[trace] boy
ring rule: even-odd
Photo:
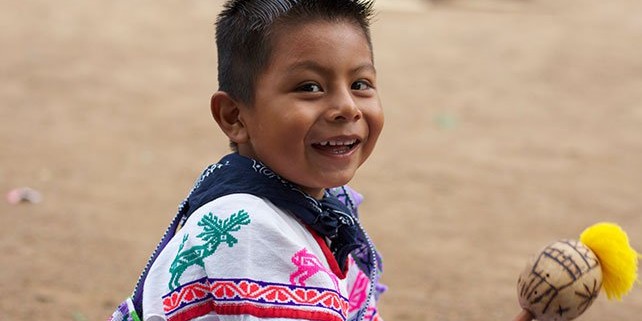
[[[375,302],[380,290],[376,283],[382,268],[377,252],[358,222],[356,209],[361,200],[360,195],[345,186],[372,151],[383,126],[383,115],[376,89],[376,78],[369,32],[372,2],[363,0],[230,0],[218,18],[216,34],[219,64],[219,90],[211,98],[211,112],[222,131],[229,137],[234,152],[206,169],[179,208],[179,212],[141,275],[133,295],[114,312],[111,320],[293,320],[379,320]]]

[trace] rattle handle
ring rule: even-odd
[[[524,309],[515,317],[516,318],[512,321],[529,321],[533,320],[533,316],[528,310]]]

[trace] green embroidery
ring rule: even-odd
[[[141,321],[136,312],[134,310],[131,314],[131,316],[133,320],[134,321]]]
[[[204,231],[196,236],[206,242],[200,245],[196,245],[184,250],[184,245],[188,238],[188,233],[184,236],[182,242],[179,247],[177,254],[169,269],[171,276],[169,283],[170,290],[173,290],[180,286],[179,278],[187,268],[193,265],[198,265],[204,268],[204,259],[213,254],[221,243],[226,243],[230,247],[239,242],[231,233],[239,230],[242,225],[247,225],[251,222],[248,214],[245,210],[241,210],[231,215],[228,219],[222,220],[210,213],[206,215],[198,222],[198,226],[202,226]]]

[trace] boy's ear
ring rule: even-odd
[[[240,105],[227,93],[222,91],[218,91],[211,97],[211,112],[214,119],[215,119],[219,126],[232,142],[239,144],[247,142],[248,138],[247,129],[240,116]]]

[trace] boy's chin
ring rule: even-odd
[[[300,189],[301,189],[308,194],[313,197],[320,200],[323,196],[326,189],[328,189],[343,186],[349,183],[349,182],[352,177],[338,180],[333,180],[324,182],[324,184],[320,184],[321,187],[307,187],[302,185],[298,185]]]
[[[326,189],[338,187],[343,186],[347,184],[352,180],[353,176],[354,175],[348,175],[350,176],[339,178],[341,179],[335,179],[330,181],[325,184],[324,185],[324,189]]]

